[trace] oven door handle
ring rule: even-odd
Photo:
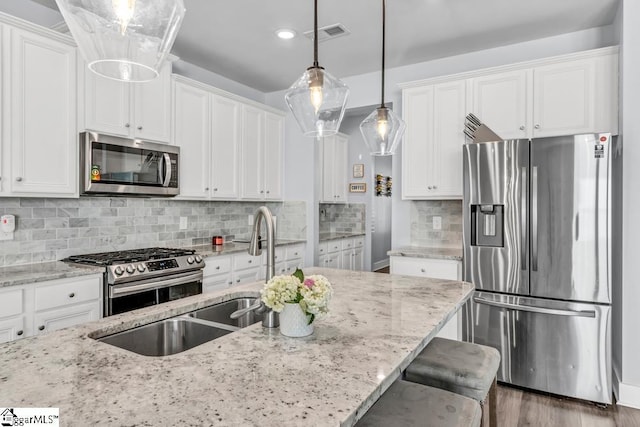
[[[169,279],[149,279],[139,283],[132,282],[124,284],[111,286],[110,288],[109,295],[111,298],[133,294],[142,292],[147,290],[164,288],[196,281],[201,281],[203,277],[203,271],[199,271],[195,273],[189,272],[178,275],[174,275]]]

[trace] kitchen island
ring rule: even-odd
[[[0,346],[0,407],[56,407],[60,409],[60,425],[137,425],[296,426],[300,425],[325,426],[353,425],[391,384],[472,294],[473,285],[462,282],[308,267],[304,274],[324,274],[335,289],[329,315],[316,321],[314,334],[304,338],[286,338],[276,330],[264,329],[259,323],[175,355],[160,357],[142,356],[93,339],[238,297],[256,296],[262,285],[257,283],[188,298],[103,319],[99,321],[37,337],[20,340]]]

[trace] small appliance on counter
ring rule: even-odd
[[[104,288],[104,316],[109,316],[202,293],[202,284],[204,261],[194,250],[162,248],[151,248],[89,254],[72,256],[62,260],[66,262],[105,267],[103,280]]]

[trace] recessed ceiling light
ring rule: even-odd
[[[288,29],[280,29],[276,31],[276,34],[279,38],[284,39],[291,39],[295,37],[296,33],[294,30]]]

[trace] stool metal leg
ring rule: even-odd
[[[490,416],[490,427],[497,427],[497,380],[498,379],[494,378],[493,382],[488,394],[490,400],[489,404]]]

